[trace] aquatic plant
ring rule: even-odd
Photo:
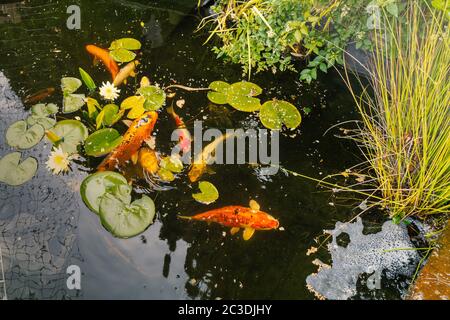
[[[122,63],[130,62],[135,59],[136,55],[133,51],[141,49],[141,44],[138,40],[131,38],[122,38],[112,42],[109,48],[110,52],[109,53],[112,58],[116,61]]]
[[[103,99],[107,100],[112,101],[116,100],[119,96],[120,92],[120,89],[116,88],[113,84],[108,81],[106,82],[107,83],[103,82],[101,87],[100,88],[100,95],[101,95]]]
[[[12,186],[18,186],[23,184],[30,180],[35,174],[37,170],[38,166],[37,160],[35,158],[31,157],[26,158],[24,161],[20,162],[22,156],[20,152],[13,152],[3,156],[0,160],[0,182],[2,182]]]
[[[58,147],[54,147],[50,154],[47,162],[46,163],[47,168],[54,174],[56,175],[64,172],[68,172],[70,168],[70,157],[68,153],[63,151],[63,150],[60,146]]]
[[[228,104],[238,111],[247,112],[251,112],[260,111],[259,116],[262,124],[267,128],[273,130],[281,130],[283,125],[290,129],[295,129],[301,124],[301,114],[295,106],[288,102],[275,99],[265,102],[262,106],[260,100],[256,96],[260,95],[263,91],[259,86],[251,82],[243,81],[234,83],[230,85],[226,82],[222,81],[214,81],[209,85],[210,91],[207,96],[210,101],[216,104]]]
[[[253,72],[270,71],[274,72],[290,70],[299,72],[299,78],[303,81],[309,83],[316,79],[319,71],[325,72],[329,69],[343,62],[343,49],[352,44],[357,48],[368,50],[372,47],[371,34],[376,18],[376,12],[371,12],[370,7],[386,8],[387,12],[393,17],[397,16],[402,9],[402,1],[340,0],[218,0],[213,8],[214,14],[202,20],[199,26],[200,30],[210,25],[211,29],[207,42],[215,36],[221,40],[213,49],[218,58],[242,65],[243,73],[250,77]],[[306,65],[299,66],[294,60],[306,61]]]
[[[414,1],[410,2],[402,18],[407,22],[403,24],[384,13],[382,19],[383,25],[376,33],[374,44],[373,64],[370,68],[371,88],[358,95],[351,86],[348,75],[346,79],[353,94],[362,118],[359,135],[353,137],[360,145],[367,160],[367,170],[370,174],[369,180],[375,182],[374,195],[377,191],[382,194],[376,202],[389,210],[389,215],[398,221],[408,216],[414,215],[425,216],[435,214],[448,214],[450,207],[450,83],[449,79],[450,67],[450,52],[449,21],[447,15],[450,2],[446,0],[444,10],[434,10],[428,1]]]
[[[192,194],[192,197],[198,202],[204,204],[210,204],[216,201],[219,197],[219,193],[217,189],[212,183],[205,181],[200,181],[198,186],[201,192]]]

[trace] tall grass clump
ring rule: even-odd
[[[359,94],[355,93],[350,86],[362,118],[359,134],[355,137],[361,146],[371,173],[371,181],[375,181],[380,204],[389,210],[390,217],[398,219],[413,215],[422,216],[448,213],[450,208],[450,93],[449,0],[438,1],[440,8],[436,5],[436,1],[413,0],[408,2],[408,6],[400,19],[393,19],[386,14],[381,14],[380,28],[375,31],[373,57],[369,67],[371,87]]]

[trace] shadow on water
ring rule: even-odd
[[[94,170],[94,164],[88,160],[76,166],[70,176],[54,179],[43,166],[49,149],[48,144],[41,143],[35,151],[41,153],[39,174],[33,181],[33,185],[48,183],[51,192],[38,200],[42,213],[33,215],[35,208],[26,208],[18,203],[30,202],[33,193],[23,193],[19,198],[10,198],[18,194],[17,189],[2,187],[0,218],[4,247],[8,248],[6,271],[10,298],[95,298],[284,299],[312,299],[313,295],[305,287],[305,277],[316,270],[305,253],[323,229],[330,229],[335,222],[348,220],[354,213],[351,208],[330,205],[334,200],[328,192],[318,189],[315,183],[279,173],[269,177],[262,176],[256,168],[246,165],[232,165],[212,166],[216,173],[204,178],[218,186],[220,198],[216,203],[207,207],[194,202],[191,195],[194,190],[184,174],[174,183],[175,189],[169,192],[150,192],[158,210],[156,222],[140,236],[126,240],[114,239],[100,224],[97,217],[86,208],[80,199],[77,188],[87,173]],[[0,11],[10,13],[0,16],[0,69],[10,81],[12,89],[21,98],[40,89],[58,86],[62,76],[78,76],[78,67],[82,66],[99,82],[109,80],[107,72],[93,66],[83,46],[90,43],[106,46],[114,39],[126,36],[139,38],[143,44],[140,71],[161,86],[175,82],[192,87],[206,87],[214,80],[241,81],[241,69],[236,66],[222,64],[202,43],[206,36],[193,32],[199,20],[191,11],[197,1],[168,1],[73,1],[81,6],[82,30],[68,30],[65,25],[68,0],[50,4],[46,1],[34,1],[0,6]],[[340,122],[357,118],[352,99],[337,73],[330,72],[311,85],[300,84],[297,74],[260,74],[251,79],[265,90],[262,100],[274,98],[285,99],[298,106],[311,108],[312,112],[304,117],[299,131],[281,135],[280,160],[283,167],[317,178],[341,171],[361,161],[360,154],[353,144],[324,133],[329,127]],[[263,209],[279,219],[285,231],[259,232],[248,242],[242,241],[242,234],[232,236],[221,226],[178,220],[176,214],[189,215],[227,205],[247,205],[250,199],[256,199]],[[247,128],[261,126],[255,116],[234,112],[212,112],[204,93],[188,93],[179,91],[177,98],[184,98],[186,103],[180,114],[191,124],[194,119],[204,120],[205,126]],[[170,134],[174,128],[166,112],[161,112],[156,131],[157,149],[167,153],[170,149]],[[82,271],[82,291],[75,292],[67,290],[65,268],[71,264],[78,264]],[[24,235],[34,239],[22,256],[17,248],[17,221],[24,212],[32,217],[21,228]],[[13,119],[2,112],[2,131],[14,120],[23,118],[25,108],[17,101],[13,104],[18,116]],[[46,265],[45,254],[60,257],[60,264],[46,273],[39,270]],[[58,229],[64,240],[70,236],[70,243],[57,239],[50,226]],[[10,151],[1,137],[1,156]],[[50,250],[43,247],[46,241],[55,241],[56,247]],[[62,96],[55,95],[47,101],[60,103]]]

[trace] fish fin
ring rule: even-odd
[[[135,153],[131,155],[131,160],[134,165],[136,165],[138,161],[138,152]]]
[[[238,231],[239,233],[240,228],[238,227],[232,227],[230,231],[230,234],[233,235],[235,235]]]
[[[216,171],[209,167],[206,167],[205,172],[206,173],[210,175],[212,175],[216,174]]]
[[[255,229],[248,227],[244,229],[243,238],[246,241],[250,239],[253,235],[255,231]]]
[[[177,218],[187,220],[192,220],[192,217],[188,216],[185,216],[177,215]]]
[[[95,56],[94,55],[93,61],[93,65],[96,66],[100,63],[100,59],[99,59]]]
[[[144,140],[144,141],[148,146],[149,148],[150,146],[150,149],[154,150],[156,146],[156,141],[155,136],[154,138],[153,136],[149,138]]]
[[[135,71],[131,71],[130,74],[131,77],[136,77],[136,72]]]
[[[123,120],[122,123],[123,123],[128,127],[130,127],[132,123],[132,121],[130,120]]]
[[[249,206],[252,210],[258,211],[260,210],[260,206],[256,201],[252,199],[251,201],[250,199]]]
[[[174,105],[170,105],[170,106],[166,108],[166,110],[169,114],[173,116],[175,115],[175,112],[173,106]]]

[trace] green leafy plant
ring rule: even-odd
[[[217,189],[212,183],[205,181],[200,181],[199,184],[200,193],[196,193],[192,194],[192,197],[198,202],[204,204],[210,204],[216,201],[219,197],[219,193]]]
[[[335,65],[343,63],[343,51],[352,44],[361,49],[372,50],[372,28],[369,22],[377,19],[376,12],[372,12],[367,8],[385,8],[393,16],[397,17],[403,8],[402,4],[403,0],[301,0],[247,0],[243,1],[229,0],[219,0],[213,8],[216,15],[203,19],[199,26],[199,30],[211,25],[211,31],[207,42],[217,35],[221,43],[213,48],[218,57],[230,62],[241,64],[244,73],[250,77],[253,72],[270,71],[274,72],[290,70],[300,72],[300,79],[308,83],[316,79],[319,71],[326,72]],[[301,65],[295,62],[297,60],[305,61]]]

